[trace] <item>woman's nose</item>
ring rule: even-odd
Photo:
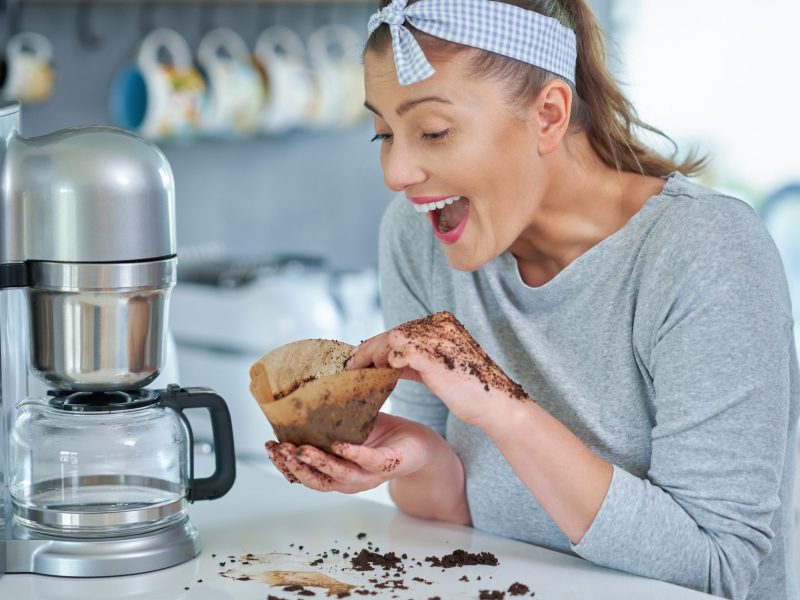
[[[422,183],[426,180],[427,174],[420,164],[415,160],[413,154],[407,151],[396,143],[386,150],[382,160],[382,165],[384,176],[384,180],[387,187],[394,191],[399,192],[410,186]]]

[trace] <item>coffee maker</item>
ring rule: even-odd
[[[148,389],[163,365],[170,291],[176,280],[176,256],[173,175],[164,154],[154,145],[125,130],[99,126],[71,128],[28,139],[20,135],[20,106],[14,102],[0,105],[0,417],[0,470],[3,510],[0,520],[0,573],[29,573],[81,577],[134,574],[163,568],[191,559],[199,553],[198,533],[187,514],[188,502],[218,498],[230,489],[236,475],[230,416],[224,400],[207,388]],[[216,470],[208,477],[195,479],[192,430],[183,410],[198,407],[210,411]]]

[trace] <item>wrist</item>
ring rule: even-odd
[[[527,396],[520,398],[510,396],[500,391],[494,391],[487,404],[487,408],[483,413],[479,421],[472,424],[480,428],[490,439],[497,440],[508,436],[511,428],[530,420],[540,408],[531,398]]]
[[[390,495],[400,509],[413,516],[450,522],[466,525],[471,525],[471,519],[466,497],[465,476],[462,463],[453,450],[441,436],[430,430],[430,444],[424,449],[427,460],[414,471],[391,480],[389,484]]]

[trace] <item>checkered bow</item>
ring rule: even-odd
[[[409,85],[430,77],[434,71],[412,33],[404,26],[406,22],[417,29],[439,38],[504,55],[550,71],[574,83],[577,54],[577,44],[574,32],[554,19],[526,9],[492,0],[421,0],[409,6],[406,0],[393,0],[390,4],[372,15],[368,23],[369,34],[385,22],[390,28],[396,70],[400,85]]]

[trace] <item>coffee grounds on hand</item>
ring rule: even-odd
[[[489,552],[469,553],[462,549],[458,549],[453,552],[440,558],[434,556],[426,557],[425,560],[431,562],[432,566],[445,568],[460,567],[470,565],[483,565],[496,566],[499,564],[495,555]]]
[[[505,596],[504,592],[497,590],[480,590],[479,600],[503,600]]]
[[[486,353],[458,319],[451,312],[439,312],[427,317],[401,324],[396,329],[415,342],[418,349],[423,350],[444,363],[449,370],[458,369],[478,379],[487,391],[493,388],[501,391],[511,397],[522,401],[531,399],[520,385],[513,381]],[[439,339],[432,347],[427,346],[424,341],[432,337]]]

